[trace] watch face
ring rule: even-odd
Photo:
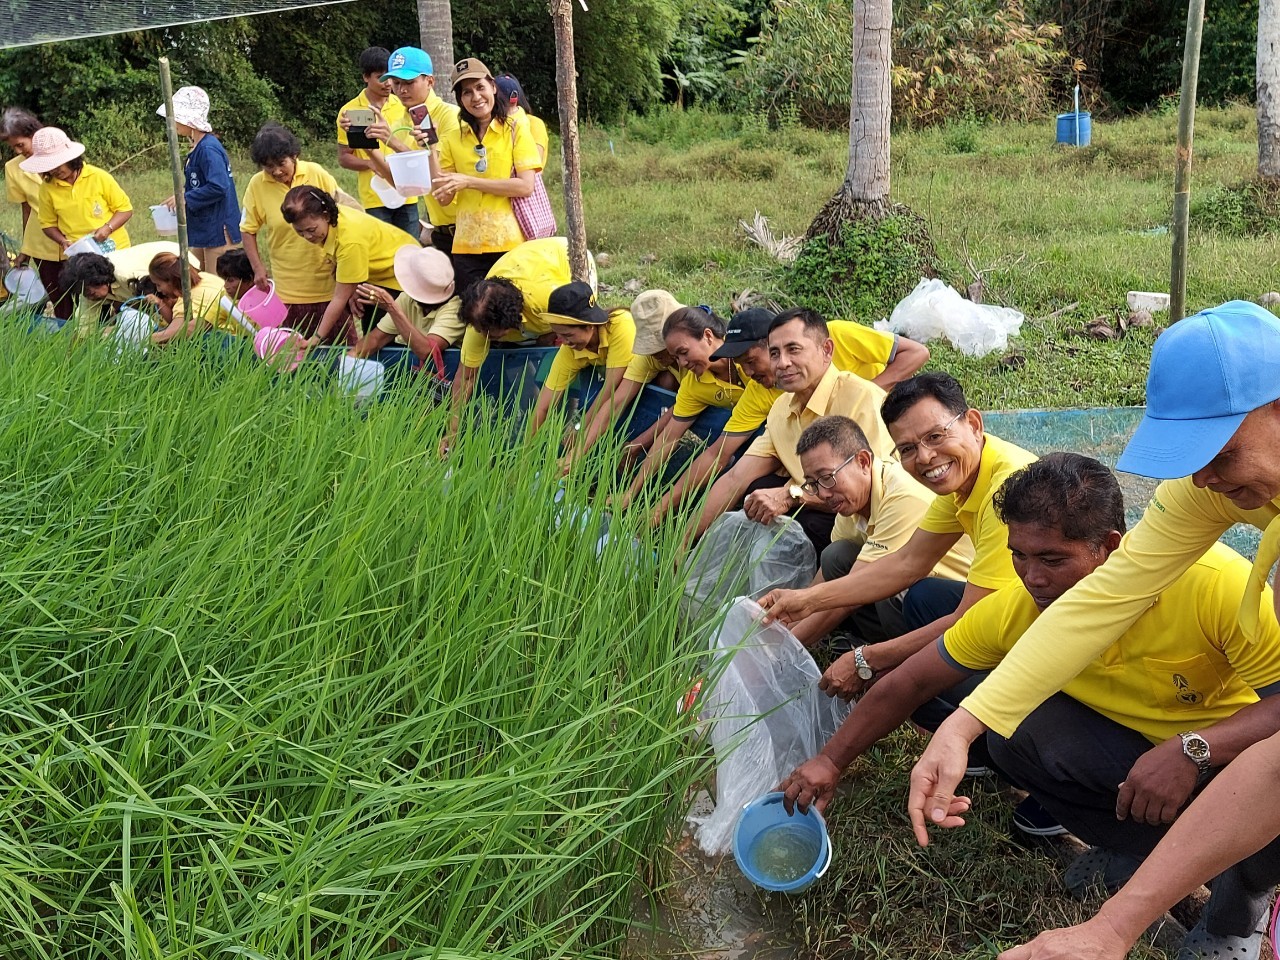
[[[1184,750],[1187,756],[1194,760],[1202,760],[1208,758],[1210,751],[1208,743],[1202,737],[1194,735],[1190,735],[1185,737],[1183,742]]]
[[[873,672],[868,666],[858,667],[857,672],[859,677],[864,680],[868,680],[872,678]]]

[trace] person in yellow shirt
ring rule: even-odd
[[[495,80],[499,93],[506,98],[513,109],[513,115],[527,118],[530,130],[544,165],[548,157],[549,145],[549,136],[545,122],[539,117],[533,114],[532,109],[520,83],[514,75],[508,72],[499,73]]]
[[[232,336],[242,335],[246,331],[234,321],[222,307],[223,283],[217,276],[201,272],[194,266],[188,265],[190,288],[190,313],[186,309],[182,288],[181,261],[176,254],[163,252],[156,255],[149,264],[149,277],[157,292],[150,298],[166,324],[165,328],[154,333],[151,338],[153,345],[163,345],[175,339],[213,330]]]
[[[63,320],[70,319],[74,306],[74,297],[62,297],[58,283],[62,254],[61,246],[43,232],[38,215],[41,176],[21,169],[21,162],[32,155],[31,139],[43,126],[35,115],[21,108],[9,107],[0,116],[0,134],[15,155],[3,166],[7,199],[20,206],[23,229],[21,245],[14,266],[21,267],[29,263],[36,270],[57,318]]]
[[[38,219],[44,234],[59,246],[61,260],[65,258],[65,250],[82,238],[91,237],[102,246],[102,252],[127,248],[131,242],[124,225],[133,215],[132,202],[108,172],[85,162],[83,144],[71,140],[64,131],[54,127],[42,127],[31,136],[31,155],[20,161],[19,167],[25,172],[39,175],[42,180],[39,192]]]
[[[1026,790],[1077,836],[1093,846],[1065,872],[1065,884],[1079,895],[1098,880],[1114,888],[1150,853],[1182,807],[1218,768],[1267,734],[1259,719],[1280,714],[1280,628],[1273,620],[1255,636],[1247,636],[1236,619],[1240,593],[1249,578],[1250,563],[1218,544],[1181,574],[1164,594],[1060,691],[1035,710],[1011,739],[989,736],[991,753],[1001,772]],[[818,755],[799,766],[782,784],[785,803],[824,810],[832,800],[837,782],[855,758],[893,729],[929,697],[956,686],[960,678],[993,668],[1024,642],[1027,629],[1054,608],[1077,582],[1113,561],[1124,529],[1123,499],[1114,475],[1095,459],[1057,452],[1011,475],[996,497],[1020,580],[981,600],[941,637],[876,683]],[[1248,915],[1258,909],[1257,897],[1226,875],[1214,885],[1206,916]],[[1216,955],[1192,935],[1178,957],[1257,956],[1256,950]],[[1070,957],[1097,957],[1086,950]],[[1269,608],[1271,596],[1257,598]]]
[[[603,384],[582,416],[580,430],[593,442],[611,423],[615,412],[616,392],[633,357],[633,347],[636,331],[632,314],[623,308],[607,311],[597,305],[595,292],[588,283],[573,282],[555,289],[550,296],[545,318],[561,342],[538,398],[530,424],[531,433],[539,430],[549,415],[552,407],[574,382],[579,372],[589,366],[605,367]],[[572,456],[566,456],[560,466],[565,473],[572,462]],[[565,442],[571,452],[574,444],[571,432]]]
[[[768,346],[776,387],[785,392],[772,403],[763,432],[736,463],[711,487],[692,535],[699,538],[716,518],[740,500],[747,518],[766,525],[781,515],[797,511],[796,518],[820,552],[829,544],[835,517],[825,503],[800,491],[804,473],[795,447],[804,428],[821,416],[840,413],[856,421],[867,436],[874,454],[887,460],[895,446],[878,413],[885,395],[882,389],[859,376],[836,368],[832,362],[834,348],[825,320],[815,312],[801,306],[778,315],[769,326]]]
[[[259,130],[250,148],[251,160],[262,169],[249,180],[242,202],[242,238],[245,251],[254,268],[254,284],[263,292],[274,287],[275,294],[288,308],[283,325],[308,336],[314,333],[334,296],[333,271],[320,248],[302,239],[283,218],[282,205],[287,193],[294,187],[308,185],[338,197],[337,181],[320,165],[300,158],[301,144],[290,129],[270,121]],[[261,252],[259,235],[264,229],[271,268],[270,277]]]
[[[433,146],[433,196],[442,204],[458,203],[452,253],[459,289],[464,291],[473,283],[484,278],[500,257],[526,241],[512,208],[512,199],[532,196],[542,164],[527,121],[509,115],[509,101],[499,96],[490,70],[477,58],[465,58],[454,67],[454,91],[459,104],[459,126]]]
[[[841,416],[827,416],[812,422],[800,436],[796,449],[804,472],[803,493],[823,501],[836,515],[831,544],[822,553],[815,584],[835,580],[905,548],[935,498],[895,460],[882,460],[872,453],[863,430],[851,419]],[[816,614],[792,626],[792,633],[807,646],[813,646],[843,623],[846,631],[830,648],[841,654],[850,652],[852,646],[883,642],[906,632],[903,608],[906,590],[880,601],[853,609],[839,608]],[[971,542],[962,537],[935,566],[929,576],[963,584],[967,578],[973,555]]]
[[[150,264],[157,255],[164,253],[178,256],[179,245],[172,241],[152,241],[113,251],[105,255],[90,253],[76,254],[66,261],[60,275],[60,287],[75,305],[74,338],[79,339],[97,335],[125,302],[154,292],[149,275]],[[189,263],[198,269],[198,259],[189,253]]]
[[[354,147],[350,141],[354,138],[366,144],[373,139],[368,133],[368,125],[357,126],[353,134],[349,111],[374,111],[375,121],[380,116],[392,130],[410,126],[407,109],[392,92],[392,82],[387,74],[390,52],[382,47],[368,47],[357,58],[364,86],[356,97],[344,104],[337,116],[338,163],[342,168],[357,172],[358,198],[365,211],[371,215],[404,231],[416,240],[419,235],[418,196],[406,197],[396,194],[384,166],[371,158],[371,151],[378,151],[385,155],[395,152],[389,143],[373,144],[363,147]],[[374,176],[379,178],[384,196],[374,189]]]
[[[371,284],[364,284],[357,288],[357,297],[380,307],[384,314],[348,354],[353,357],[367,358],[392,342],[409,347],[420,364],[437,363],[436,373],[443,376],[441,352],[460,341],[464,331],[452,266],[447,255],[435,247],[405,246],[396,251],[394,266],[395,275],[404,292],[397,297],[384,288]]]
[[[331,194],[315,186],[299,186],[291,189],[285,197],[281,211],[284,219],[303,240],[322,248],[327,271],[335,280],[332,298],[308,343],[312,346],[331,341],[340,336],[354,347],[360,336],[356,324],[366,319],[371,328],[381,316],[380,308],[364,319],[363,305],[354,295],[360,284],[373,284],[398,294],[401,290],[394,268],[396,252],[404,247],[419,248],[418,242],[401,230],[362,211],[339,205]]]

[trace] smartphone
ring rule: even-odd
[[[409,114],[415,125],[425,133],[428,145],[438,143],[438,133],[425,104],[420,104],[409,109]]]
[[[379,149],[379,144],[377,140],[367,135],[367,128],[377,121],[373,109],[353,108],[344,112],[350,123],[347,133],[348,145],[354,149]]]
[[[377,121],[373,109],[357,108],[352,108],[345,111],[345,114],[352,127],[368,127]]]

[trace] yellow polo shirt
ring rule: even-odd
[[[832,362],[838,369],[853,373],[869,381],[880,375],[896,354],[897,338],[895,334],[877,330],[852,321],[836,320],[828,322],[828,330],[834,346]]]
[[[58,227],[68,239],[74,241],[89,235],[102,226],[116,213],[133,209],[129,198],[110,173],[86,162],[74,185],[55,179],[40,182],[38,217],[41,228]],[[118,249],[130,247],[130,240],[127,230],[122,226],[109,235]]]
[[[753,434],[764,422],[775,400],[783,393],[779,390],[766,388],[750,378],[735,364],[734,368],[740,383],[732,383],[719,379],[708,370],[699,377],[688,371],[682,372],[672,415],[675,419],[689,421],[696,419],[707,407],[732,408],[732,413],[722,432],[728,434]]]
[[[460,317],[460,300],[456,296],[440,306],[427,310],[407,293],[401,293],[396,301],[397,306],[402,310],[413,327],[424,334],[437,336],[443,339],[451,346],[457,343],[464,334],[465,326]],[[395,337],[396,344],[406,345],[407,341],[399,333],[393,320],[385,312],[376,325],[378,330]]]
[[[381,108],[382,115],[394,133],[400,128],[412,125],[405,108],[395,95],[390,95]],[[358,198],[365,209],[384,207],[384,201],[373,191],[371,184],[374,174],[371,170],[362,170],[357,172]],[[338,114],[339,121],[346,110],[371,108],[367,89],[361,89],[359,95],[342,106]],[[343,146],[349,146],[348,134],[338,122],[337,127],[337,143]],[[354,155],[360,159],[368,159],[370,151],[363,149],[354,149]],[[383,155],[390,155],[395,151],[385,144],[381,144],[380,151]],[[419,197],[406,198],[406,203],[416,204]]]
[[[648,384],[663,372],[669,373],[678,381],[682,378],[682,372],[676,364],[664,364],[658,358],[648,355],[634,355],[624,375],[624,379],[642,384]]]
[[[935,497],[896,461],[876,458],[872,467],[869,517],[837,515],[831,539],[864,543],[857,559],[861,562],[873,562],[898,551],[911,539]],[[973,546],[967,537],[962,537],[933,568],[931,576],[957,581],[966,581],[973,558]]]
[[[856,375],[829,365],[807,402],[801,404],[795,394],[783,394],[774,401],[766,419],[764,433],[754,440],[745,453],[749,456],[776,458],[795,484],[803,482],[804,472],[796,451],[799,438],[805,428],[822,416],[839,415],[851,418],[864,430],[873,453],[882,460],[889,459],[895,446],[878,414],[886,393],[880,387]]]
[[[508,279],[523,293],[522,329],[508,332],[498,339],[510,342],[528,340],[550,332],[550,326],[545,317],[551,293],[558,287],[570,283],[573,279],[568,257],[568,240],[562,236],[525,242],[498,259],[488,273],[487,277]],[[464,336],[461,351],[461,364],[469,368],[479,368],[489,352],[489,338],[469,325]]]
[[[986,432],[976,481],[968,496],[962,499],[958,493],[936,497],[920,524],[920,529],[930,533],[941,534],[963,533],[969,536],[975,549],[967,580],[975,586],[995,590],[1017,581],[1007,542],[1008,530],[997,514],[991,499],[1009,475],[1038,458],[1033,454]]]
[[[459,124],[459,108],[442,100],[432,89],[425,102],[433,124],[436,128],[440,142],[457,136]],[[433,226],[448,226],[456,223],[457,199],[444,207],[428,192],[424,198],[428,218]],[[407,139],[418,149],[424,149],[411,135]]]
[[[33,258],[51,261],[61,260],[61,246],[44,234],[39,217],[40,189],[43,182],[40,176],[21,169],[20,164],[24,158],[16,154],[4,166],[6,198],[16,204],[27,204],[30,211],[23,234],[19,252]]]
[[[223,281],[215,275],[201,272],[200,281],[191,291],[191,305],[193,315],[206,322],[213,328],[219,331],[234,335],[246,335],[246,331],[232,319],[221,303],[224,292]],[[173,319],[179,320],[185,317],[185,306],[182,298],[178,296],[173,308]]]
[[[1246,637],[1238,622],[1239,600],[1250,572],[1250,563],[1222,544],[1214,544],[1073,678],[1064,681],[1061,692],[1156,743],[1222,721],[1263,696],[1280,691],[1280,625],[1269,615],[1255,638]],[[995,668],[1018,644],[1028,629],[1043,615],[1020,582],[981,599],[938,642],[943,658],[962,670],[979,671]],[[1272,601],[1269,587],[1262,597],[1269,612]],[[1098,570],[1109,566],[1114,554]]]
[[[326,264],[337,283],[356,284],[367,282],[397,291],[402,290],[394,275],[394,258],[397,250],[405,246],[419,246],[418,241],[396,227],[382,221],[363,211],[344,206],[338,206],[338,225],[330,227],[327,238],[321,247]]]
[[[1189,477],[1160,483],[1141,520],[1103,564],[1044,612],[1001,664],[962,705],[1001,736],[1010,736],[1024,718],[1118,639],[1180,575],[1188,569],[1236,522],[1264,529],[1280,514],[1280,498],[1251,511],[1242,509],[1222,495],[1196,487]],[[1269,607],[1259,622],[1276,620]]]
[[[632,351],[635,333],[634,320],[629,310],[617,309],[610,312],[608,322],[598,329],[598,342],[596,350],[577,350],[566,344],[559,348],[545,382],[543,386],[555,392],[560,392],[568,388],[581,370],[587,366],[603,366],[607,369],[626,369],[633,357]]]
[[[137,296],[134,284],[140,279],[148,276],[150,262],[160,253],[179,255],[179,245],[173,241],[151,241],[111,252],[105,255],[112,265],[115,279],[104,301],[92,302],[82,297],[77,302],[75,314],[75,336],[79,338],[95,334],[103,319],[103,311],[109,303],[121,304]],[[192,266],[200,268],[199,259],[189,252],[188,259]],[[223,281],[217,280],[220,287]]]
[[[489,180],[510,179],[513,169],[519,172],[542,170],[542,162],[525,118],[510,118],[502,124],[491,123],[480,142],[469,125],[460,122],[457,130],[440,138],[439,164],[444,172],[456,172]],[[456,227],[452,250],[456,254],[488,253],[510,251],[524,243],[524,237],[512,211],[511,198],[465,188],[456,194]],[[482,171],[477,169],[481,154],[476,147],[483,147],[486,168]]]
[[[280,214],[284,197],[293,186],[312,185],[336,197],[339,185],[320,164],[298,159],[293,181],[287,187],[259,171],[250,180],[242,201],[241,230],[258,237],[263,228],[267,229],[266,248],[277,296],[287,304],[327,303],[333,296],[333,269],[327,265],[322,247],[304,241]]]

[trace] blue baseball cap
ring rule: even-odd
[[[380,79],[384,81],[390,78],[405,80],[412,80],[421,75],[434,75],[432,60],[429,55],[422,49],[415,47],[400,47],[390,55],[388,62],[388,69]]]
[[[1116,465],[1122,471],[1159,479],[1187,477],[1207,465],[1224,447],[1248,413],[1280,398],[1280,319],[1254,303],[1236,300],[1211,308],[1177,322],[1162,333],[1154,346],[1147,383],[1147,411]]]

